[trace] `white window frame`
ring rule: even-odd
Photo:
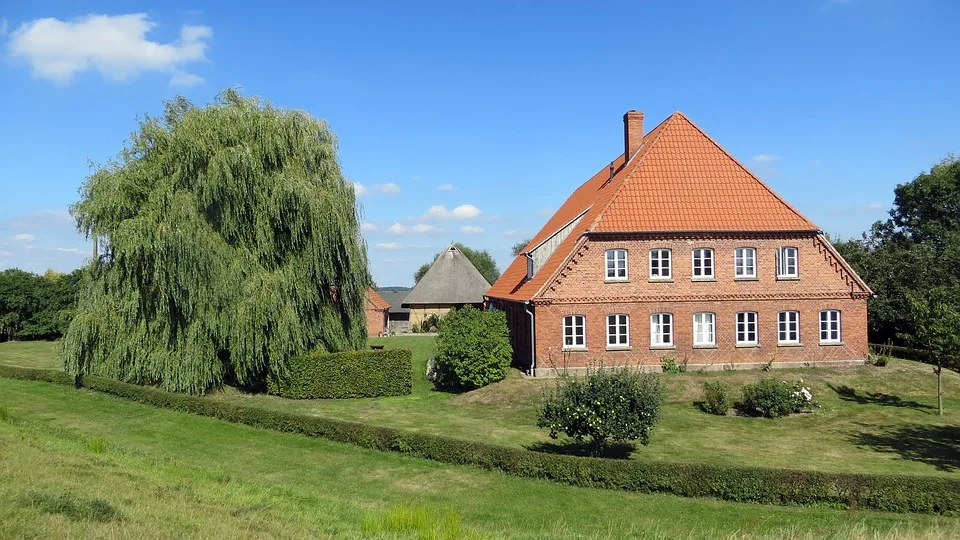
[[[650,318],[650,326],[651,348],[675,348],[674,335],[673,313],[653,313]]]
[[[759,341],[758,324],[758,312],[738,312],[736,315],[736,345],[757,345]],[[750,334],[753,334],[753,340],[749,339]]]
[[[712,312],[698,312],[693,314],[693,332],[694,336],[693,341],[694,346],[709,347],[716,346],[716,314]]]
[[[628,251],[625,249],[618,248],[605,251],[605,281],[626,281],[629,279],[628,260]],[[621,273],[621,270],[623,275],[617,275]]]
[[[778,344],[796,344],[800,343],[799,315],[799,311],[780,311],[778,314]],[[793,338],[790,337],[793,333]]]
[[[784,246],[777,249],[777,278],[795,278],[799,277],[799,252],[798,248],[791,246]]]
[[[709,280],[715,278],[715,254],[713,248],[696,248],[692,250],[692,258],[691,275],[693,280]],[[701,272],[700,275],[696,275],[698,270]]]
[[[649,274],[651,280],[673,280],[672,267],[672,250],[668,248],[656,248],[649,251]],[[655,275],[654,261],[657,262]]]
[[[757,252],[756,248],[748,247],[739,247],[735,249],[735,258],[734,256],[735,270],[734,275],[735,279],[757,278]],[[747,273],[747,270],[751,270],[751,273]],[[749,262],[753,264],[747,264]]]
[[[562,324],[563,322],[563,350],[577,350],[586,349],[586,340],[585,315],[575,314],[563,316]],[[577,338],[576,330],[578,327],[582,330],[580,336],[582,343],[576,344]],[[571,344],[567,344],[568,337],[571,338]]]
[[[842,343],[842,319],[840,310],[830,309],[820,311],[820,343]]]
[[[629,314],[609,314],[606,319],[606,336],[607,334],[606,348],[611,349],[615,349],[630,348]],[[611,327],[614,327],[614,333],[611,333]]]

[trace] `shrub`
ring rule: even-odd
[[[541,428],[549,428],[551,438],[556,438],[561,431],[581,442],[586,436],[591,439],[594,455],[598,455],[605,447],[608,440],[619,442],[638,440],[645,445],[649,444],[651,431],[658,418],[665,395],[664,387],[658,375],[620,368],[601,368],[582,378],[572,378],[560,382],[555,390],[546,396],[537,424]]]
[[[420,332],[425,333],[437,331],[439,325],[440,317],[436,314],[430,314],[421,322],[420,327]]]
[[[436,342],[435,368],[436,372],[435,383],[438,387],[454,390],[469,390],[482,387],[504,379],[511,362],[513,353],[504,311],[481,311],[469,305],[460,309],[452,311],[440,320]]]
[[[377,450],[397,452],[449,464],[468,465],[522,477],[545,479],[574,486],[611,489],[649,493],[657,492],[689,497],[709,497],[732,501],[784,505],[820,505],[839,508],[855,508],[894,512],[912,512],[955,515],[960,511],[960,478],[905,475],[869,475],[763,468],[580,457],[543,453],[425,433],[411,432],[313,416],[301,415],[218,401],[208,398],[167,392],[153,387],[141,386],[89,375],[82,379],[83,387],[150,405],[276,431],[297,433]],[[68,386],[74,386],[74,377],[48,370],[49,378],[36,377],[39,370],[7,367],[0,370],[0,376],[29,380],[43,380]]]
[[[682,362],[678,363],[676,359],[670,356],[661,356],[661,368],[664,373],[675,374],[685,373],[687,370],[687,361],[685,358]]]
[[[704,395],[703,400],[699,406],[706,412],[717,415],[726,415],[732,405],[732,398],[731,398],[728,385],[720,381],[706,382],[703,385]]]
[[[782,417],[792,413],[798,413],[816,405],[808,388],[802,386],[802,380],[792,384],[772,378],[764,378],[756,383],[745,385],[743,389],[743,400],[740,405],[741,410],[747,413],[756,414],[770,418]]]
[[[413,376],[411,351],[402,349],[386,349],[382,350],[363,350],[329,354],[318,351],[299,356],[289,361],[286,371],[282,373],[271,372],[268,378],[268,392],[282,397],[296,399],[372,397],[411,394]]]

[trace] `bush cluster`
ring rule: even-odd
[[[960,512],[960,478],[899,475],[865,475],[776,469],[592,458],[543,453],[423,433],[412,432],[221,402],[209,398],[173,393],[96,376],[84,376],[82,382],[84,387],[151,405],[277,431],[298,433],[379,450],[397,452],[450,464],[468,465],[518,476],[545,479],[576,486],[643,492],[659,492],[691,497],[710,497],[733,501],[786,505],[791,504],[954,515]],[[0,366],[0,375],[33,380],[46,380],[73,386],[73,376],[48,372],[49,376],[41,376],[34,370]]]
[[[365,350],[334,353],[313,352],[290,359],[284,373],[271,372],[268,378],[268,393],[294,399],[345,398],[405,395],[413,391],[412,351],[403,349],[386,349],[382,350]]]
[[[468,306],[450,312],[439,321],[434,364],[435,375],[434,382],[438,387],[453,390],[473,390],[504,379],[512,360],[513,349],[510,342],[505,313],[501,311],[484,311]]]
[[[765,378],[755,383],[743,386],[743,399],[739,406],[742,411],[749,414],[756,414],[769,418],[776,418],[801,412],[812,405],[812,396],[807,388],[802,386],[802,381],[795,383],[790,383],[773,378]]]
[[[728,385],[720,381],[714,381],[703,383],[704,398],[699,404],[702,410],[709,413],[717,415],[726,415],[729,410],[732,406],[733,402]]]
[[[560,381],[556,389],[546,395],[537,424],[541,428],[548,428],[550,437],[555,439],[561,432],[581,442],[585,437],[590,437],[594,455],[598,455],[606,446],[608,441],[621,442],[638,440],[645,445],[649,444],[651,432],[658,419],[665,395],[665,390],[659,375],[622,368],[601,368],[582,378],[574,377]]]

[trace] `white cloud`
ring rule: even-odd
[[[389,194],[401,193],[401,189],[397,184],[390,182],[391,183],[380,184],[376,184],[371,186],[382,193]]]
[[[367,187],[360,183],[354,182],[353,184],[355,192],[355,195],[359,197],[367,195],[369,191]]]
[[[540,216],[551,216],[554,212],[554,210],[550,208],[544,208],[535,212],[535,215]]]
[[[818,159],[819,160],[814,160],[811,162],[812,166],[817,168],[822,167],[824,163],[823,161]]]
[[[453,185],[449,183],[441,185],[437,187],[438,192],[439,191],[449,192],[453,190]]]
[[[377,229],[376,225],[373,224],[368,222],[363,222],[365,223],[361,223],[360,229],[364,232],[369,232],[376,231]]]
[[[56,251],[68,253],[79,254],[86,254],[86,252],[76,248],[67,248],[57,247]]]
[[[13,237],[14,240],[19,241],[31,241],[35,240],[35,236],[32,234],[25,233],[23,234],[18,234]]]
[[[522,234],[520,231],[512,230],[508,230],[503,234],[507,237],[515,237],[522,236]]]
[[[410,233],[423,234],[437,232],[441,232],[441,229],[428,224],[418,223],[410,226],[402,224],[398,222],[390,226],[387,231],[393,234],[406,234]]]
[[[7,257],[13,254],[9,253],[11,252],[6,251],[0,251],[0,257]]]
[[[379,248],[386,250],[394,250],[401,249],[402,245],[398,243],[394,242],[387,243],[379,243],[375,245]]]
[[[781,160],[781,156],[762,154],[760,154],[753,156],[753,161],[760,163],[769,163]]]
[[[870,203],[864,206],[861,210],[865,211],[869,211],[878,210],[884,209],[885,206],[883,204],[874,202],[875,203]]]
[[[451,210],[447,210],[445,206],[441,205],[435,205],[430,207],[423,218],[440,218],[445,219],[449,218],[460,219],[469,219],[478,217],[482,212],[479,208],[471,204],[465,204],[456,207]]]
[[[5,35],[7,34],[8,30],[8,20],[5,18],[0,18],[0,36]]]
[[[12,57],[29,61],[35,76],[53,81],[59,84],[69,84],[76,74],[91,70],[99,71],[107,79],[125,81],[143,72],[155,71],[172,74],[171,84],[195,84],[202,81],[200,77],[183,71],[182,65],[206,60],[207,39],[212,36],[211,27],[183,24],[179,39],[169,43],[162,43],[146,39],[145,35],[158,25],[144,13],[111,16],[105,15],[89,15],[68,21],[51,18],[38,19],[24,23],[12,33],[9,42],[9,50]]]
[[[468,225],[461,227],[460,232],[467,234],[481,234],[485,232],[482,227]]]

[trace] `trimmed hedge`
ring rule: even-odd
[[[783,505],[806,505],[954,515],[960,512],[960,479],[901,475],[869,475],[745,467],[738,467],[593,458],[544,453],[440,436],[317,417],[292,414],[221,402],[202,397],[171,393],[154,388],[135,385],[101,377],[85,376],[82,381],[84,387],[151,405],[277,431],[298,433],[377,450],[396,452],[450,464],[467,465],[523,477],[546,479],[575,486],[643,492],[660,492],[689,497],[714,497],[723,500]],[[0,370],[0,375],[31,380],[45,380],[67,385],[75,383],[72,376],[51,372],[49,377],[38,376],[35,370],[6,367]]]
[[[413,381],[412,351],[403,349],[351,351],[331,354],[318,352],[304,354],[293,359],[289,362],[285,373],[281,375],[271,372],[268,378],[268,393],[291,399],[348,398],[406,395],[411,393]]]

